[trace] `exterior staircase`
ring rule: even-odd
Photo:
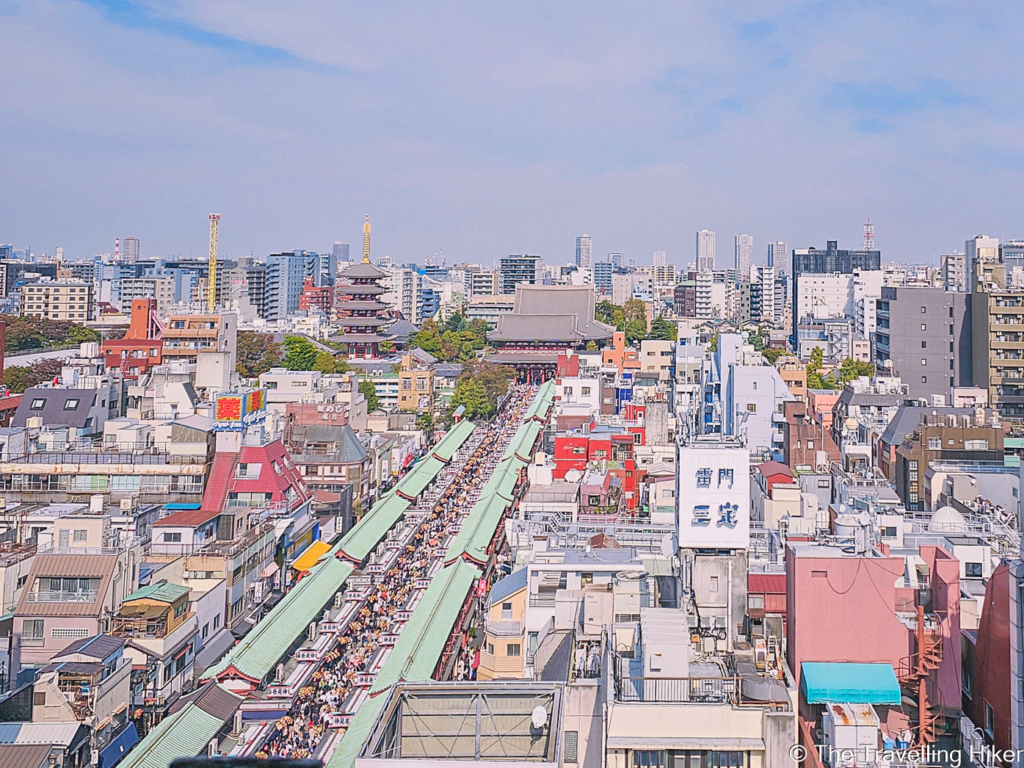
[[[916,701],[920,702],[921,688],[926,685],[927,704],[924,712],[919,711],[917,728],[920,744],[932,744],[942,735],[946,725],[944,707],[939,688],[931,683],[931,673],[941,665],[943,657],[942,633],[924,628],[917,632],[918,639],[916,652],[900,660],[897,669],[897,677],[900,684]]]
[[[225,507],[228,494],[240,456],[238,452],[216,452],[214,457],[204,493],[201,509],[205,511],[222,512]]]

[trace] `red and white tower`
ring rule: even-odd
[[[874,227],[869,217],[863,228],[863,249],[866,251],[871,251],[875,250],[875,244]]]

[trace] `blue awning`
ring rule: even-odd
[[[163,505],[163,508],[169,510],[192,510],[201,508],[201,503],[180,503],[168,503]]]
[[[801,687],[807,704],[834,703],[850,703],[896,705],[901,703],[900,687],[891,664],[868,663],[802,662],[801,667]]]
[[[100,752],[99,768],[112,768],[139,740],[134,721],[129,721],[129,725]]]

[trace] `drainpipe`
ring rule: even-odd
[[[733,649],[733,640],[731,632],[732,624],[731,625],[732,617],[731,613],[732,607],[733,571],[733,562],[730,558],[728,562],[727,608],[727,636],[726,640],[727,644],[727,650],[731,652]]]

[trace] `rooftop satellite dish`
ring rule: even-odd
[[[543,706],[538,706],[533,709],[531,716],[531,720],[532,724],[535,729],[541,729],[547,722],[548,714],[546,710]]]

